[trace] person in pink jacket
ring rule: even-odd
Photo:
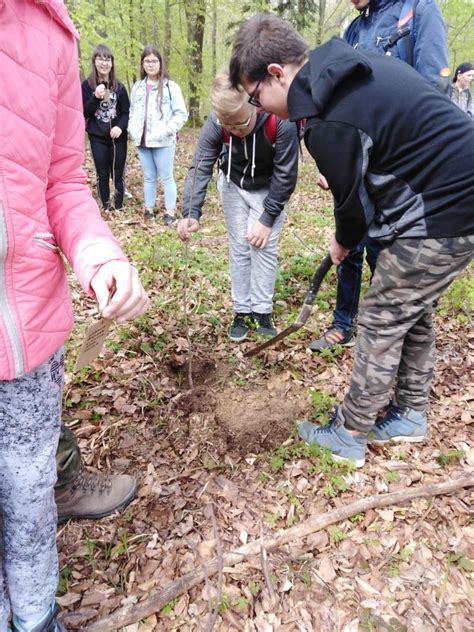
[[[65,630],[57,620],[57,609],[54,599],[58,578],[54,489],[56,470],[55,458],[59,435],[64,361],[62,347],[73,325],[72,306],[61,252],[65,255],[85,291],[97,300],[102,316],[122,322],[146,311],[148,300],[136,271],[128,262],[119,245],[100,216],[100,212],[89,191],[81,165],[83,160],[84,128],[75,31],[62,0],[0,0],[0,404],[0,632],[6,632],[11,608],[11,630],[18,632],[40,632]]]

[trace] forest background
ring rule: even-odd
[[[172,78],[181,86],[188,101],[190,113],[190,125],[200,125],[203,117],[209,110],[208,95],[211,82],[217,70],[225,66],[229,57],[233,36],[240,22],[254,13],[262,10],[275,12],[291,22],[304,35],[311,46],[315,47],[334,35],[341,35],[357,12],[348,0],[248,0],[232,3],[215,0],[66,0],[67,7],[81,35],[80,50],[81,71],[84,77],[89,73],[91,52],[96,44],[104,41],[113,51],[119,78],[129,89],[139,76],[139,61],[142,48],[149,43],[155,43],[162,52]],[[473,61],[474,0],[437,0],[446,21],[451,69],[465,61]]]

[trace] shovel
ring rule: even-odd
[[[278,334],[262,343],[253,347],[244,353],[244,357],[250,357],[271,346],[273,346],[292,333],[302,328],[312,312],[312,307],[321,284],[324,278],[332,265],[329,253],[319,265],[312,278],[309,289],[306,295],[303,306],[295,322],[290,325]]]

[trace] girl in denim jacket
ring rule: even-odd
[[[138,150],[141,165],[144,175],[144,200],[145,204],[144,217],[153,220],[156,197],[156,188],[158,175],[164,186],[165,205],[164,222],[166,226],[176,222],[176,185],[173,173],[173,168],[177,133],[188,119],[188,114],[180,87],[174,82],[170,80],[160,52],[154,45],[147,45],[142,52],[140,66],[141,80],[134,84],[131,94],[129,133]]]

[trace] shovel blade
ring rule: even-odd
[[[277,344],[282,340],[291,334],[299,330],[305,324],[311,313],[312,305],[305,304],[301,310],[296,321],[272,338],[260,344],[253,347],[244,353],[244,357],[250,357],[255,355],[261,351]]]

